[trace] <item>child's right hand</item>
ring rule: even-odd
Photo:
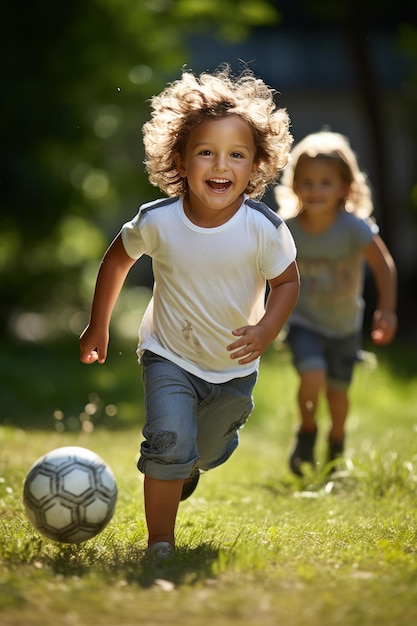
[[[108,331],[105,332],[95,329],[89,325],[85,329],[80,336],[80,361],[86,364],[90,364],[97,361],[101,364],[105,362],[107,354],[107,350],[109,338]]]
[[[377,345],[386,345],[392,341],[396,333],[398,323],[396,314],[390,311],[376,310],[373,317],[371,335],[373,342]]]

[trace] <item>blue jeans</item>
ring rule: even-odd
[[[257,379],[257,372],[245,377],[233,379],[225,383],[215,384],[207,382],[189,373],[170,361],[146,350],[141,359],[144,386],[146,419],[143,431],[144,440],[141,445],[137,467],[143,473],[155,478],[164,480],[185,478],[189,476],[193,469],[209,470],[225,462],[237,447],[239,442],[239,430],[246,422],[254,407],[252,392]]]
[[[354,366],[358,359],[357,356],[359,348],[360,335],[359,333],[340,338],[328,338],[313,331],[300,326],[295,325],[290,327],[286,340],[292,353],[294,364],[299,374],[314,370],[325,370],[327,377],[327,387],[344,390],[348,388],[352,380]]]

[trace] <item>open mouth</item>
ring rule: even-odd
[[[207,184],[210,188],[211,189],[216,192],[223,192],[227,191],[232,184],[230,180],[226,179],[219,179],[221,178],[215,179],[208,179]]]
[[[323,204],[323,200],[318,198],[311,198],[307,200],[307,203],[314,206],[315,205],[319,205]]]

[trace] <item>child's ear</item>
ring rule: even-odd
[[[252,166],[252,168],[249,179],[249,183],[252,183],[253,181],[256,177],[258,170],[259,165],[258,162],[254,162]]]
[[[183,160],[180,153],[176,153],[175,156],[175,163],[177,171],[180,176],[184,178],[186,177],[186,171],[183,162]]]
[[[345,189],[343,195],[343,202],[345,202],[348,200],[352,190],[352,186],[350,184],[346,183],[345,185]]]

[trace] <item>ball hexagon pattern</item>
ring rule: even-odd
[[[39,458],[31,467],[24,483],[23,500],[27,517],[37,531],[54,541],[66,543],[79,543],[95,536],[102,531],[112,518],[117,503],[117,486],[115,478],[109,466],[95,453],[88,449],[76,446],[66,446],[52,451]]]

